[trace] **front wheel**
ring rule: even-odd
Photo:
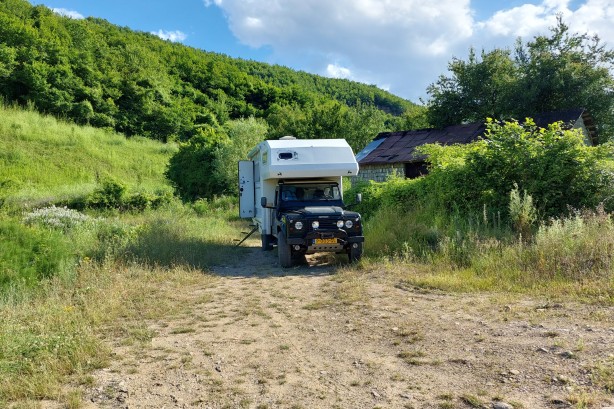
[[[352,243],[348,252],[349,260],[350,263],[358,262],[361,258],[363,253],[363,243],[361,242],[359,243]]]
[[[278,235],[278,246],[277,244],[279,262],[282,268],[287,268],[292,267],[292,254],[290,245],[288,245],[284,232],[279,232]]]

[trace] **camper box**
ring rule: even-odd
[[[358,172],[358,164],[351,148],[344,139],[315,139],[309,140],[289,139],[269,140],[260,143],[248,153],[249,160],[239,162],[239,179],[240,213],[241,218],[262,218],[261,198],[266,197],[269,204],[275,203],[275,190],[279,180],[297,179],[330,180],[338,181],[340,188],[342,183],[341,176],[356,176]],[[263,220],[255,220],[259,225]]]

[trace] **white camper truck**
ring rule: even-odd
[[[355,176],[358,172],[358,164],[350,146],[342,139],[299,140],[292,137],[285,137],[278,140],[270,140],[262,142],[249,152],[247,161],[239,161],[240,217],[252,219],[261,236],[263,251],[272,250],[276,244],[281,267],[289,267],[309,253],[327,252],[347,253],[351,262],[361,258],[363,247],[362,221],[358,213],[346,210],[342,196],[342,176]]]

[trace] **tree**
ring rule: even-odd
[[[519,120],[534,113],[543,112],[566,108],[582,107],[587,109],[596,119],[601,141],[611,140],[614,136],[614,78],[611,73],[614,68],[614,51],[606,48],[601,42],[598,36],[590,36],[586,34],[571,33],[560,17],[557,25],[551,29],[551,37],[539,36],[525,46],[518,42],[516,53],[516,62],[522,75],[519,82],[522,98],[518,107]]]
[[[468,61],[453,59],[448,66],[452,76],[440,76],[437,82],[427,88],[430,98],[427,102],[430,122],[439,127],[466,122],[484,121],[489,117],[500,119],[523,119],[542,112],[572,108],[586,108],[596,120],[601,141],[611,140],[614,136],[614,78],[611,73],[614,68],[614,51],[607,49],[596,36],[591,37],[586,34],[571,33],[560,16],[557,25],[551,29],[550,36],[538,36],[524,45],[519,38],[514,52],[498,49],[488,52],[482,52],[480,59],[476,58],[475,52],[471,49]]]
[[[235,193],[238,185],[238,180],[237,165],[238,161],[247,159],[247,155],[251,149],[255,147],[258,143],[264,140],[268,129],[266,122],[263,120],[252,117],[249,118],[230,121],[224,125],[228,140],[220,144],[214,149],[213,172],[213,178],[219,181],[220,193]]]
[[[33,105],[38,110],[80,123],[113,129],[128,136],[139,135],[163,141],[177,140],[184,141],[202,134],[201,130],[251,116],[270,119],[269,126],[272,137],[293,134],[299,137],[340,137],[348,139],[355,149],[360,149],[384,124],[388,127],[396,123],[395,118],[416,105],[373,86],[345,80],[327,78],[257,62],[240,60],[219,54],[207,52],[162,40],[153,35],[115,26],[101,19],[91,18],[77,20],[60,16],[44,6],[33,6],[26,0],[2,0],[0,4],[0,97],[8,102]]]
[[[267,124],[261,119],[247,118],[227,122],[223,128],[209,128],[180,146],[179,151],[170,159],[166,175],[173,185],[177,194],[185,201],[191,201],[200,198],[211,198],[216,195],[234,193],[238,185],[237,174],[237,161],[247,158],[247,153],[259,142],[263,140],[267,132]]]
[[[215,148],[220,142],[221,138],[213,128],[210,128],[191,138],[188,142],[181,144],[179,150],[170,158],[165,175],[170,181],[174,188],[177,195],[184,201],[192,201],[200,198],[211,197],[222,190],[222,188],[216,179],[212,176],[214,171],[213,165]]]
[[[498,118],[510,113],[517,104],[518,69],[511,58],[509,51],[497,49],[487,53],[482,50],[481,59],[477,58],[475,52],[472,48],[467,62],[455,58],[449,65],[449,70],[453,73],[453,77],[440,76],[438,81],[428,87],[427,91],[431,96],[428,106],[428,113],[430,121],[436,126],[440,127],[467,122],[475,122],[484,121],[487,117]]]

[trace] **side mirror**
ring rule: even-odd
[[[265,197],[261,197],[261,206],[264,208],[266,208],[267,204],[267,198]]]
[[[362,202],[362,194],[360,193],[359,192],[356,196],[356,203],[358,204]]]

